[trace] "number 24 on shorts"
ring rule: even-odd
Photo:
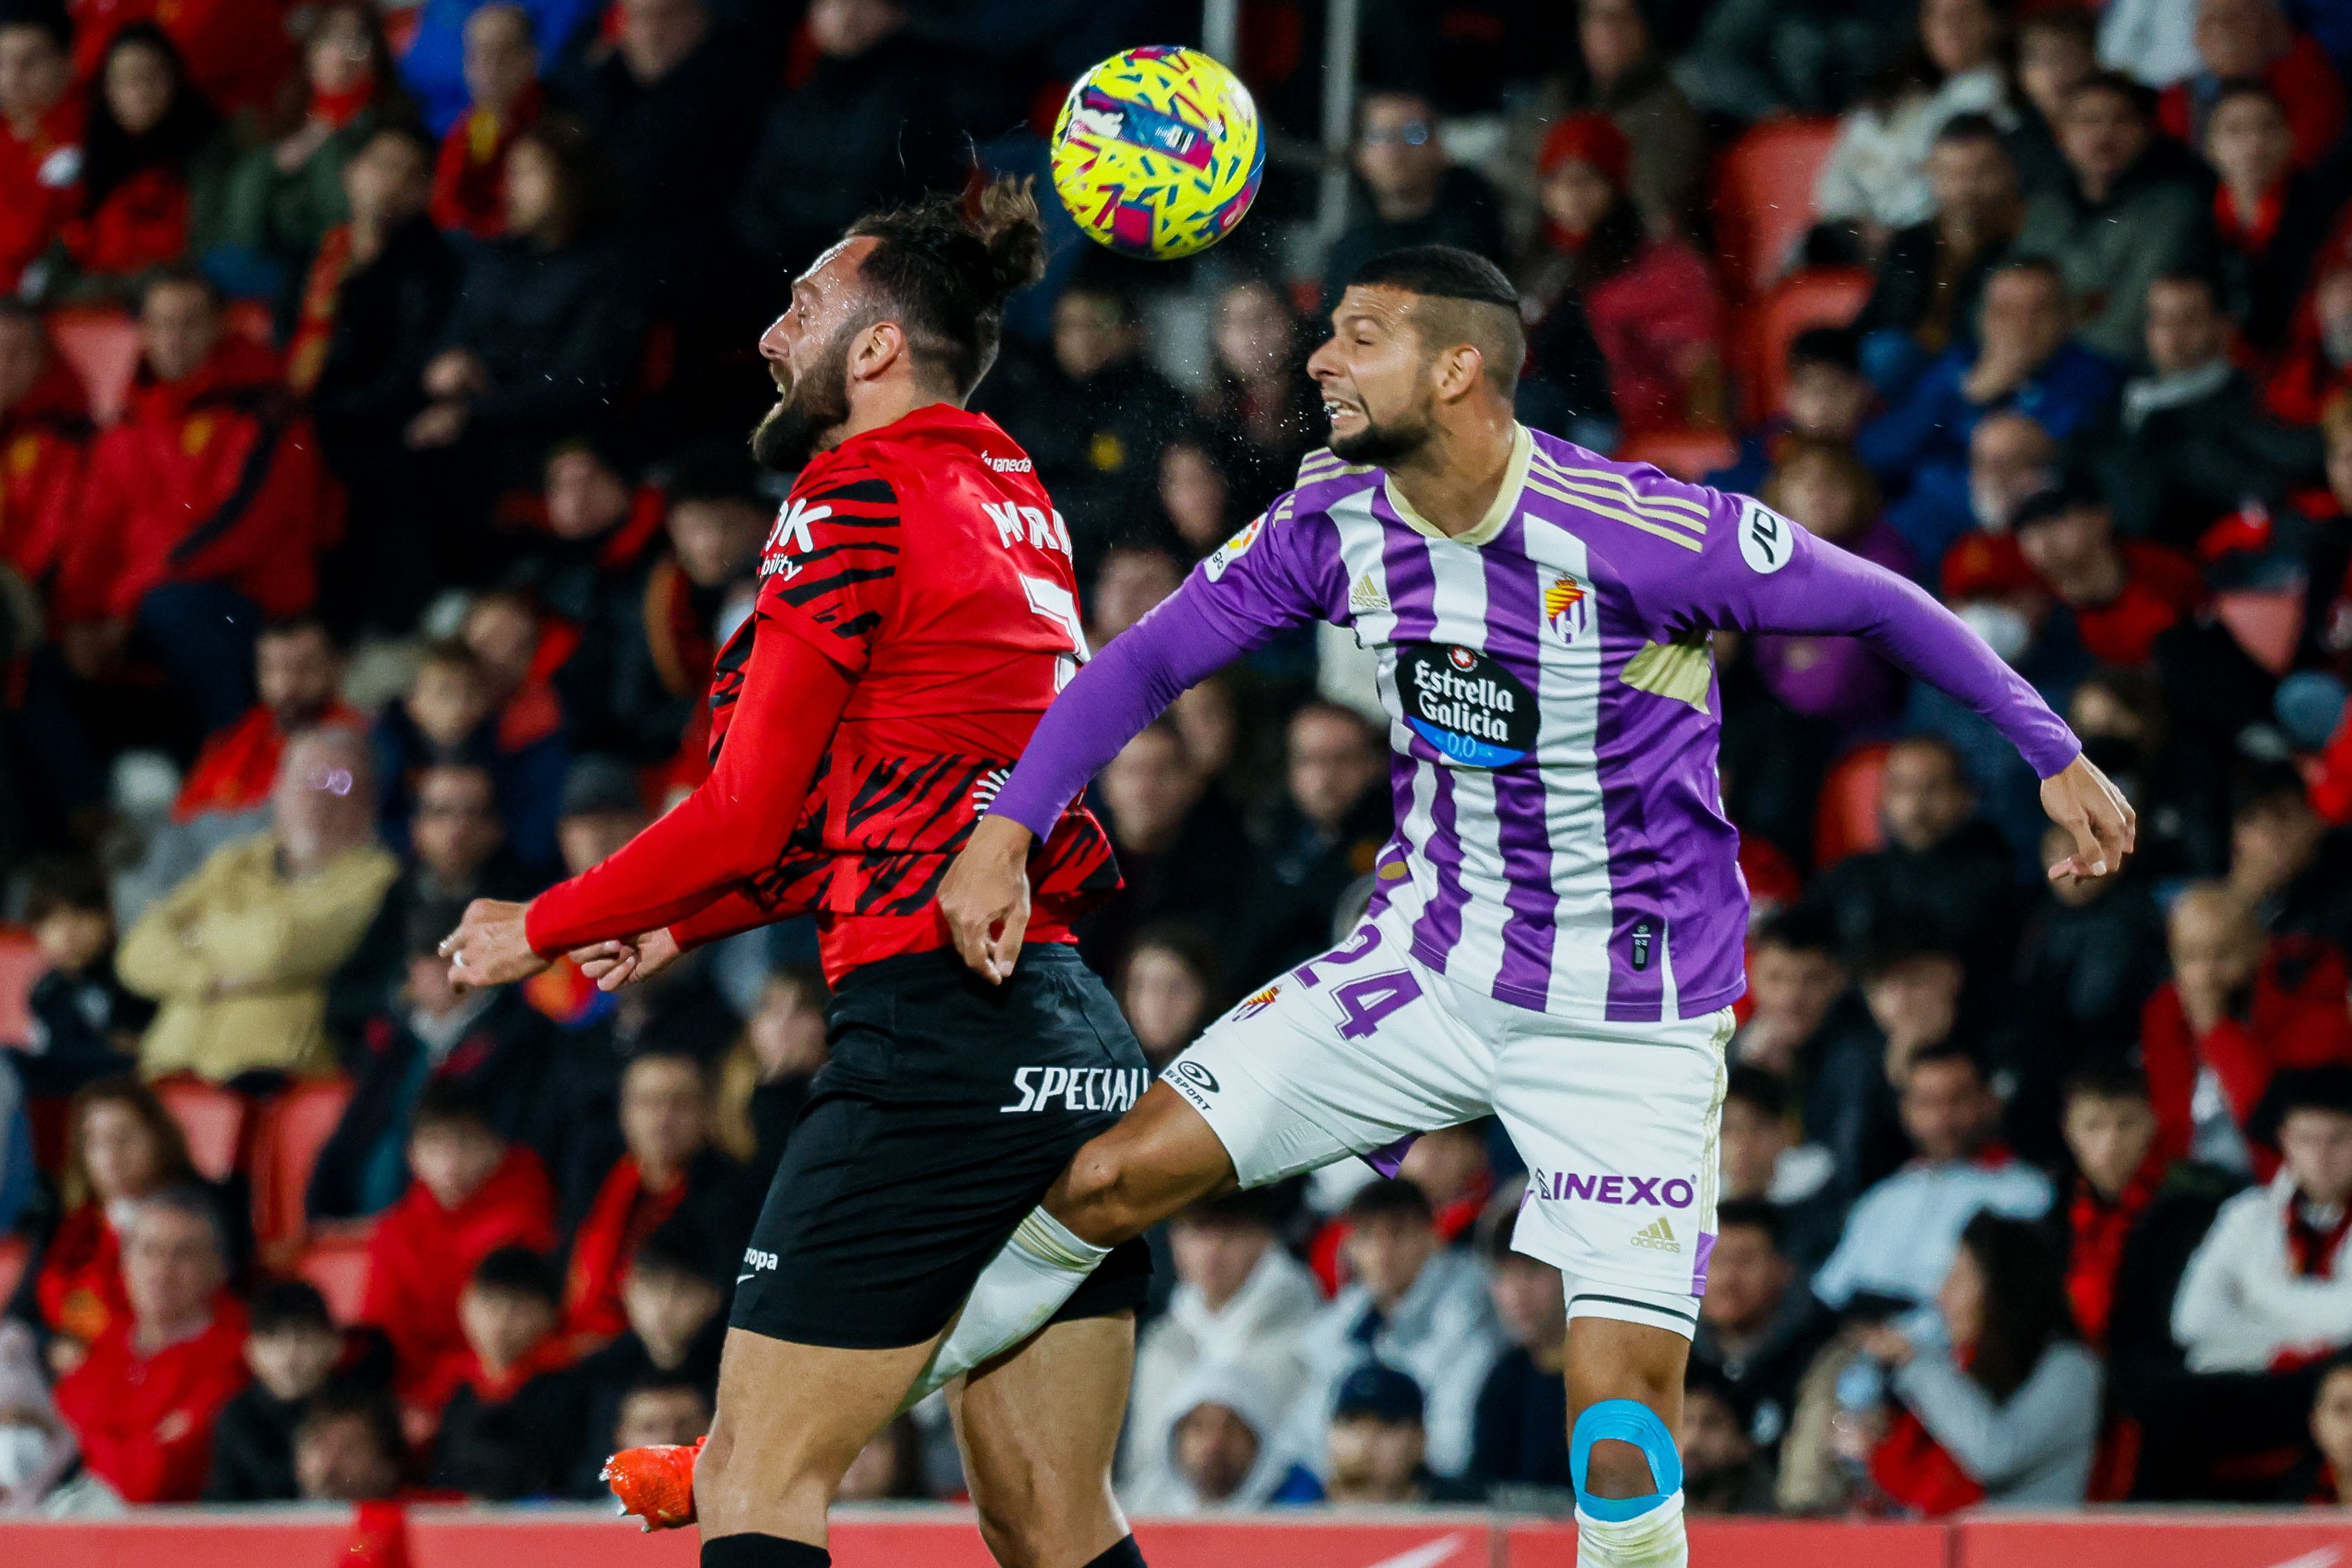
[[[1375,1033],[1381,1020],[1423,995],[1420,982],[1408,968],[1391,971],[1344,977],[1325,993],[1339,1010],[1339,1032],[1343,1039],[1361,1040]],[[1368,924],[1347,944],[1294,971],[1292,977],[1303,989],[1316,989],[1321,983],[1320,967],[1352,966],[1370,956],[1381,945],[1381,931]]]

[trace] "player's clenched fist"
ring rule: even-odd
[[[1029,888],[1024,862],[1034,836],[1028,829],[1007,818],[991,816],[981,821],[940,885],[939,903],[958,951],[969,967],[993,983],[1000,983],[1012,974],[1029,917]]]
[[[2042,782],[2042,803],[2052,821],[2070,832],[2076,842],[2074,853],[2049,868],[2049,879],[2100,877],[2120,869],[2126,857],[2136,846],[2136,812],[2117,787],[2086,757],[2078,756],[2068,767]]]

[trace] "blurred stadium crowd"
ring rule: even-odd
[[[470,896],[521,897],[610,852],[701,776],[701,697],[782,489],[741,454],[770,391],[751,345],[797,269],[868,204],[993,169],[1034,172],[1067,79],[1117,47],[1184,32],[1164,5],[861,0],[0,0],[0,857],[12,926],[0,944],[0,1259],[17,1282],[0,1343],[0,1507],[71,1514],[198,1499],[593,1496],[606,1450],[703,1430],[734,1261],[825,1041],[809,931],[753,932],[614,998],[562,965],[520,990],[454,992],[431,949]],[[2352,1501],[2352,168],[2346,152],[2352,7],[2336,0],[1366,0],[1348,221],[1315,223],[1324,9],[1313,0],[1245,0],[1237,50],[1275,146],[1259,209],[1232,241],[1191,264],[1117,265],[1068,229],[978,402],[1032,452],[1076,538],[1093,643],[1115,638],[1283,486],[1320,427],[1302,364],[1323,305],[1366,256],[1433,239],[1485,251],[1521,278],[1533,334],[1522,417],[1593,445],[1760,496],[1818,534],[1934,587],[2067,717],[2139,810],[2137,860],[2111,883],[2048,887],[2033,779],[1983,724],[1842,639],[1717,636],[1725,788],[1758,913],[1723,1124],[1722,1208],[1682,1436],[1694,1511],[1915,1514],[2107,1499]],[[1166,1228],[1120,1472],[1135,1511],[1472,1499],[1566,1507],[1559,1278],[1507,1246],[1523,1174],[1501,1134],[1477,1125],[1424,1137],[1394,1183],[1353,1168],[1202,1207]],[[1155,1061],[1349,922],[1391,821],[1376,706],[1352,643],[1287,642],[1187,694],[1098,783],[1128,883],[1085,935]],[[891,1428],[850,1475],[856,1498],[955,1496],[955,1451],[935,1406]]]

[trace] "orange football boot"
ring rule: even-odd
[[[620,1500],[625,1514],[639,1517],[644,1531],[693,1525],[697,1517],[693,1493],[694,1466],[707,1438],[700,1438],[691,1445],[657,1445],[625,1449],[609,1457],[599,1476]]]

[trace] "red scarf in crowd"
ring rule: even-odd
[[[633,1155],[623,1155],[606,1177],[575,1236],[565,1291],[565,1331],[575,1345],[584,1346],[614,1338],[628,1327],[620,1291],[636,1245],[670,1218],[687,1194],[688,1183],[683,1174],[666,1193],[647,1189]]]
[[[2153,1148],[2114,1202],[2104,1199],[2086,1179],[2078,1176],[2069,1215],[2071,1239],[2064,1289],[2079,1329],[2093,1348],[2103,1348],[2113,1307],[2116,1278],[2126,1239],[2156,1195],[2167,1166],[2162,1153]]]
[[[1871,1456],[1870,1475],[1887,1498],[1907,1511],[1933,1519],[1983,1502],[1988,1494],[1980,1482],[1967,1473],[1907,1407],[1897,1407],[1890,1428]]]

